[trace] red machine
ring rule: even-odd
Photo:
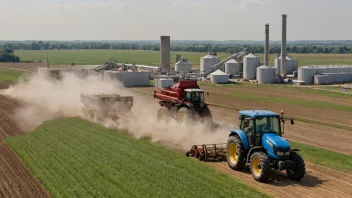
[[[212,123],[212,116],[207,104],[204,101],[204,91],[200,89],[198,85],[196,80],[182,80],[171,87],[165,88],[159,91],[154,91],[154,99],[156,98],[160,100],[159,103],[161,107],[158,111],[158,120],[167,120],[172,117],[179,121],[199,120],[208,122]]]
[[[202,161],[226,161],[227,158],[227,154],[226,143],[221,143],[223,144],[213,144],[193,145],[191,149],[192,150],[189,150],[186,154],[187,157],[192,156]]]

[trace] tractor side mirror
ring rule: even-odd
[[[294,125],[294,120],[293,119],[289,120],[291,121],[291,125]]]

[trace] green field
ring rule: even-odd
[[[300,153],[304,159],[306,161],[307,161],[324,166],[343,171],[348,172],[352,172],[352,156],[345,155],[340,153],[334,152],[312,146],[299,143],[291,141],[289,141],[291,146],[291,148],[300,149]]]
[[[55,197],[197,197],[265,197],[267,196],[245,185],[232,177],[223,174],[193,158],[187,158],[183,153],[175,152],[157,144],[154,144],[147,140],[137,140],[131,136],[111,129],[107,129],[95,124],[76,118],[48,121],[31,133],[24,136],[11,138],[6,141],[15,151],[47,190]]]
[[[33,60],[46,62],[48,54],[50,64],[57,65],[67,65],[72,63],[85,65],[86,64],[90,65],[101,64],[110,58],[114,58],[120,62],[126,62],[130,63],[134,62],[138,64],[153,65],[155,66],[160,64],[160,52],[156,51],[141,51],[133,50],[135,51],[125,50],[42,50],[38,51],[32,50],[16,50],[15,54],[20,57],[22,61],[27,60]],[[352,64],[352,54],[289,54],[298,59],[299,65],[326,64]],[[175,54],[179,54],[185,57],[196,66],[200,66],[200,58],[207,53],[189,52],[171,52],[171,63],[174,63]],[[276,54],[270,54],[270,64],[273,65]],[[218,53],[218,55],[222,60],[227,57],[227,53]],[[264,56],[260,54],[262,62]]]
[[[0,83],[3,82],[11,83],[16,82],[22,75],[23,77],[24,72],[22,71],[10,69],[4,68],[0,68]]]

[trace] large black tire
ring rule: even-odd
[[[232,136],[228,139],[227,144],[227,159],[229,167],[235,170],[242,170],[244,167],[246,163],[245,159],[246,157],[246,153],[243,144],[241,140],[238,136]]]
[[[176,120],[181,123],[185,123],[194,121],[195,118],[194,113],[192,109],[185,107],[183,107],[179,109],[176,115]]]
[[[287,167],[286,172],[288,176],[291,180],[299,181],[304,177],[305,173],[306,173],[304,160],[302,158],[299,154],[293,151],[290,154],[290,158],[294,163],[294,168],[288,168]]]
[[[255,152],[251,155],[250,162],[250,168],[253,178],[257,181],[262,182],[266,182],[269,178],[271,170],[268,157],[265,153],[261,152]]]
[[[210,110],[208,106],[207,105],[203,107],[201,114],[201,121],[206,124],[210,124],[208,125],[212,126],[213,118]]]
[[[164,106],[160,107],[157,113],[157,117],[159,122],[164,121],[166,122],[169,121],[170,117],[170,113],[168,108]]]

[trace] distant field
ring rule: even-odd
[[[18,80],[18,78],[24,74],[24,71],[15,70],[11,69],[4,68],[0,68],[0,83],[5,82],[10,83],[14,82]]]
[[[145,51],[113,50],[43,50],[39,51],[27,50],[16,50],[15,54],[21,58],[21,60],[34,60],[46,62],[47,54],[49,57],[49,62],[54,65],[65,65],[73,63],[80,64],[101,64],[110,58],[114,58],[120,62],[124,62],[151,65],[155,66],[160,64],[160,52],[156,51]],[[298,59],[299,65],[326,64],[352,64],[352,54],[341,54],[337,55],[333,54],[289,54]],[[185,57],[196,66],[200,66],[200,58],[207,53],[187,52],[171,52],[170,60],[173,65],[175,54],[179,54]],[[271,54],[269,58],[270,60],[270,64],[273,65],[276,54]],[[222,60],[227,57],[227,53],[218,53],[218,55]],[[261,61],[263,61],[263,55],[261,55]]]
[[[33,132],[26,135],[5,140],[14,150],[53,197],[199,197],[266,197],[266,195],[259,192],[231,177],[223,174],[193,158],[188,158],[182,153],[169,150],[162,146],[154,144],[147,140],[137,140],[133,137],[115,130],[107,129],[89,122],[75,118],[47,121]]]

